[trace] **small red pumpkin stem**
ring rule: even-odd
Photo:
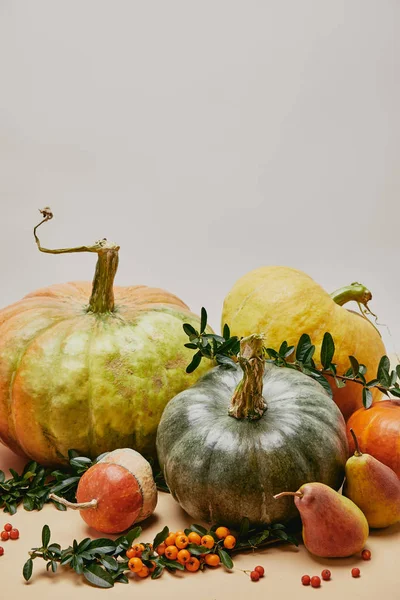
[[[259,420],[267,409],[267,404],[262,394],[263,390],[263,380],[265,365],[263,346],[264,337],[259,334],[254,334],[240,340],[240,353],[238,361],[243,371],[243,378],[239,383],[232,398],[229,411],[229,415],[239,419]]]
[[[295,491],[297,492],[282,492],[273,496],[274,499],[280,499],[281,497],[290,496],[295,496],[301,498],[303,497],[303,493],[299,491]]]
[[[79,503],[73,503],[52,493],[49,494],[49,498],[65,506],[74,510],[81,510],[93,508],[97,508],[98,502],[96,499],[92,499],[91,501]]]
[[[101,313],[114,312],[114,298],[113,285],[118,266],[118,256],[119,246],[104,239],[97,241],[93,245],[70,248],[54,249],[43,248],[37,235],[37,229],[44,223],[52,219],[53,214],[50,208],[46,207],[40,211],[44,218],[34,229],[34,236],[38,248],[42,253],[57,254],[87,252],[98,253],[98,259],[93,282],[92,293],[89,301],[88,312]]]
[[[355,449],[354,456],[362,456],[362,453],[360,449],[357,437],[353,429],[351,428],[350,427],[350,432],[353,438],[355,446]]]

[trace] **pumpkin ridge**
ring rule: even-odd
[[[68,320],[73,320],[77,317],[69,317],[65,318],[61,317],[57,322],[51,324],[43,329],[30,340],[26,346],[25,346],[17,360],[15,367],[12,374],[10,384],[10,388],[7,405],[8,413],[13,425],[14,432],[16,431],[16,427],[15,414],[13,410],[14,403],[13,401],[14,387],[17,374],[23,360],[30,348],[37,340],[41,335],[45,335],[49,330]],[[17,442],[15,436],[13,436],[13,440],[20,445],[24,453],[26,453],[24,445],[21,441]]]
[[[98,329],[98,319],[95,319],[95,323],[90,334],[87,347],[87,357],[86,357],[88,373],[88,379],[87,377],[88,387],[87,405],[88,409],[88,418],[90,425],[88,431],[88,444],[90,455],[92,455],[92,451],[95,433],[94,428],[95,427],[93,409],[93,388],[91,374],[91,351],[95,334],[97,335]]]

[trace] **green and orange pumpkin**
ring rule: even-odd
[[[130,447],[149,457],[155,457],[156,430],[164,407],[172,397],[195,382],[209,367],[204,362],[194,374],[184,372],[192,354],[184,345],[186,338],[182,325],[187,322],[198,328],[200,321],[179,298],[164,290],[144,286],[114,287],[114,278],[117,270],[119,247],[105,240],[77,248],[50,250],[42,247],[35,230],[35,239],[40,250],[47,253],[92,252],[99,255],[93,283],[77,282],[49,286],[31,293],[18,302],[0,311],[0,441],[18,454],[25,455],[43,464],[63,463],[68,461],[68,449],[75,449],[82,455],[94,457],[117,448]],[[51,209],[44,209],[42,223],[52,218]]]

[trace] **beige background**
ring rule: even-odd
[[[1,306],[40,286],[72,279],[92,279],[94,256],[43,256],[35,251],[31,231],[39,216],[36,209],[50,204],[57,217],[41,234],[49,246],[81,245],[105,236],[121,244],[120,284],[144,283],[164,287],[181,296],[197,312],[203,304],[208,308],[212,324],[218,329],[223,298],[238,277],[261,264],[286,264],[306,271],[330,291],[358,279],[374,290],[373,308],[392,331],[382,330],[390,352],[399,351],[398,282],[400,83],[400,3],[396,0],[147,0],[57,0],[0,0],[0,194],[2,227]]]
[[[399,352],[398,279],[400,85],[400,4],[395,0],[202,0],[119,0],[114,2],[99,0],[0,0],[0,185],[2,256],[0,267],[2,307],[41,285],[73,279],[92,279],[93,256],[44,257],[35,250],[31,229],[38,220],[37,208],[50,204],[57,217],[41,234],[49,246],[85,244],[105,235],[121,244],[120,284],[144,283],[164,287],[181,296],[196,312],[205,304],[217,329],[223,298],[239,275],[262,264],[286,264],[307,271],[329,291],[358,279],[374,290],[373,308],[392,331],[381,329],[390,353]],[[282,547],[236,558],[236,567],[246,569],[261,561],[268,576],[255,585],[238,569],[233,574],[211,573],[136,583],[142,598],[183,596],[201,600],[247,597],[301,598],[319,592],[326,598],[398,599],[399,527],[370,536],[373,561],[362,564],[362,579],[352,580],[349,572],[358,560],[318,561],[301,549]],[[65,544],[88,533],[77,513],[61,514],[47,506],[42,513],[19,512],[11,521],[21,529],[21,540],[4,544],[7,554],[0,559],[1,596],[19,598],[88,598],[108,594],[129,596],[138,589],[118,584],[110,593],[92,589],[70,575],[47,576],[38,564],[33,582],[26,587],[20,575],[27,550],[39,542],[42,525],[49,522],[56,540]],[[166,523],[175,529],[191,522],[168,496],[161,494],[156,518],[146,528],[147,540]],[[316,574],[327,565],[335,578],[318,592],[300,586],[302,573]],[[12,466],[15,457],[1,448],[0,469]]]
[[[86,537],[103,537],[87,527],[77,512],[71,511],[60,513],[53,506],[47,505],[41,512],[25,512],[22,507],[11,519],[8,514],[0,513],[0,527],[9,522],[20,529],[20,540],[2,543],[6,553],[0,559],[1,598],[10,598],[36,600],[52,597],[62,600],[87,600],[99,598],[103,595],[128,598],[139,594],[142,600],[158,598],[189,598],[193,600],[223,600],[245,598],[251,599],[274,598],[289,600],[304,598],[310,598],[309,594],[319,594],[326,600],[375,600],[380,597],[390,600],[399,600],[399,581],[398,570],[400,539],[400,523],[388,529],[372,532],[366,545],[372,552],[371,561],[367,562],[358,557],[343,559],[319,559],[309,554],[302,545],[297,550],[294,546],[284,545],[274,546],[255,553],[249,552],[234,556],[234,571],[228,574],[223,567],[194,574],[186,572],[175,576],[165,572],[159,580],[138,580],[134,576],[128,585],[117,584],[110,591],[93,588],[82,579],[66,568],[55,574],[45,572],[45,562],[39,558],[34,560],[34,574],[29,584],[25,583],[22,577],[22,567],[31,548],[40,545],[42,527],[46,522],[50,527],[53,541],[67,547],[74,538],[79,541]],[[159,493],[159,499],[155,514],[143,525],[142,541],[151,542],[157,532],[167,525],[174,531],[185,528],[193,522],[168,493]],[[302,586],[300,581],[302,574],[319,575],[323,568],[330,568],[333,580],[323,583],[319,590]],[[0,445],[0,469],[4,470],[9,467],[21,469],[24,462]],[[262,563],[266,571],[264,579],[254,584],[242,570],[249,570]],[[361,571],[361,576],[358,580],[351,577],[351,569],[357,565]]]

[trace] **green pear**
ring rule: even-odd
[[[362,511],[350,500],[326,485],[318,482],[313,482],[302,485],[297,492],[283,492],[274,496],[277,500],[284,496],[294,496],[294,500],[301,516],[303,527],[302,531],[304,544],[309,552],[320,557],[347,557],[360,552],[363,548],[368,537],[369,531],[368,522]]]
[[[355,441],[355,451],[353,456],[348,459],[345,468],[346,479],[343,490],[343,494],[352,500],[364,513],[371,528],[381,528],[390,526],[400,520],[400,481],[394,471],[371,455],[360,451],[357,438],[354,432],[351,428],[350,431]]]

